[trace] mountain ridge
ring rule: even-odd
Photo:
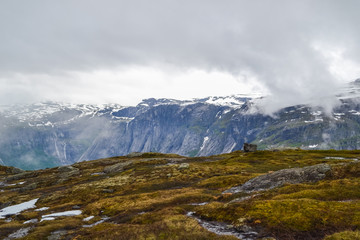
[[[272,116],[263,114],[258,102],[264,98],[239,95],[220,97],[212,97],[189,100],[161,99],[145,99],[135,106],[128,107],[115,104],[92,105],[88,104],[69,104],[50,102],[29,105],[4,107],[0,112],[0,160],[3,164],[28,169],[36,169],[70,164],[81,161],[123,155],[133,152],[153,152],[174,153],[186,156],[206,156],[240,150],[245,142],[258,144],[260,149],[283,148],[328,149],[357,149],[360,145],[360,103],[358,95],[360,81],[356,80],[338,96],[340,103],[329,116],[322,108],[305,105],[291,106],[280,110]]]

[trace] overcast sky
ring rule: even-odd
[[[0,103],[4,104],[50,100],[85,103],[99,103],[114,102],[126,105],[136,105],[142,98],[157,97],[167,97],[183,99],[213,95],[224,95],[254,92],[260,92],[272,96],[265,107],[272,109],[328,96],[339,88],[339,84],[351,81],[360,76],[360,13],[360,1],[356,0],[205,0],[63,0],[59,1],[47,0],[22,1],[18,0],[0,0]]]

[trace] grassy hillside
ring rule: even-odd
[[[252,153],[237,152],[209,157],[188,158],[171,154],[146,153],[139,156],[129,157],[117,157],[78,163],[72,166],[17,173],[16,169],[0,167],[0,209],[38,198],[35,208],[25,210],[18,214],[0,218],[0,239],[16,233],[24,239],[102,239],[238,239],[234,236],[220,235],[206,230],[201,223],[214,221],[233,231],[246,232],[247,228],[258,234],[252,239],[360,239],[360,160],[360,151],[319,151],[285,150],[283,151],[260,151]],[[240,185],[257,176],[283,169],[313,165],[326,162],[331,165],[331,169],[321,181],[296,184],[287,184],[277,188],[258,192],[222,193],[227,189]],[[55,216],[53,220],[47,215],[71,210],[72,216]]]

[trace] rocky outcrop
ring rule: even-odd
[[[59,176],[58,184],[68,180],[71,177],[78,175],[80,172],[80,170],[79,169],[72,166],[62,166],[58,168]]]
[[[9,167],[7,168],[6,169],[6,173],[9,174],[17,174],[22,173],[25,171],[19,168],[13,167]]]
[[[105,167],[103,171],[108,174],[111,173],[115,173],[123,171],[125,167],[129,166],[133,164],[132,161],[128,161],[119,163],[109,166]]]
[[[244,143],[243,148],[245,153],[246,152],[253,152],[257,151],[257,145],[254,144]]]
[[[4,240],[8,240],[22,238],[28,235],[28,234],[33,227],[28,227],[26,228],[22,228],[9,235],[9,236],[4,239]]]
[[[18,174],[7,177],[6,177],[5,181],[7,182],[17,180],[29,178],[35,177],[39,174],[38,173],[32,172],[20,172],[22,173],[18,173]]]
[[[67,234],[67,231],[65,230],[58,230],[50,233],[52,234],[46,238],[49,240],[58,240],[63,239],[63,236]]]
[[[284,169],[267,174],[256,177],[248,181],[244,184],[240,186],[234,187],[225,191],[224,193],[252,192],[257,191],[262,191],[282,186],[285,184],[294,184],[306,182],[316,182],[321,180],[325,178],[327,172],[331,171],[331,166],[327,164],[317,164],[319,165],[310,166],[302,168],[298,168]]]
[[[61,166],[59,167],[58,168],[58,172],[63,173],[70,172],[74,172],[80,170],[72,166]]]

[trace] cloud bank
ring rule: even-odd
[[[306,102],[317,102],[323,105],[328,105],[330,97],[342,83],[360,77],[359,56],[360,31],[358,27],[360,2],[355,0],[342,1],[332,0],[277,0],[273,1],[259,0],[229,0],[225,1],[205,0],[184,1],[166,0],[147,1],[143,0],[124,1],[120,0],[67,0],[57,1],[36,0],[27,2],[13,1],[3,1],[0,5],[0,27],[2,34],[0,42],[0,102],[35,101],[45,99],[72,101],[120,101],[131,104],[141,98],[174,96],[179,98],[194,97],[206,94],[216,95],[231,94],[253,91],[262,91],[272,96],[263,106],[269,112],[285,106]]]

